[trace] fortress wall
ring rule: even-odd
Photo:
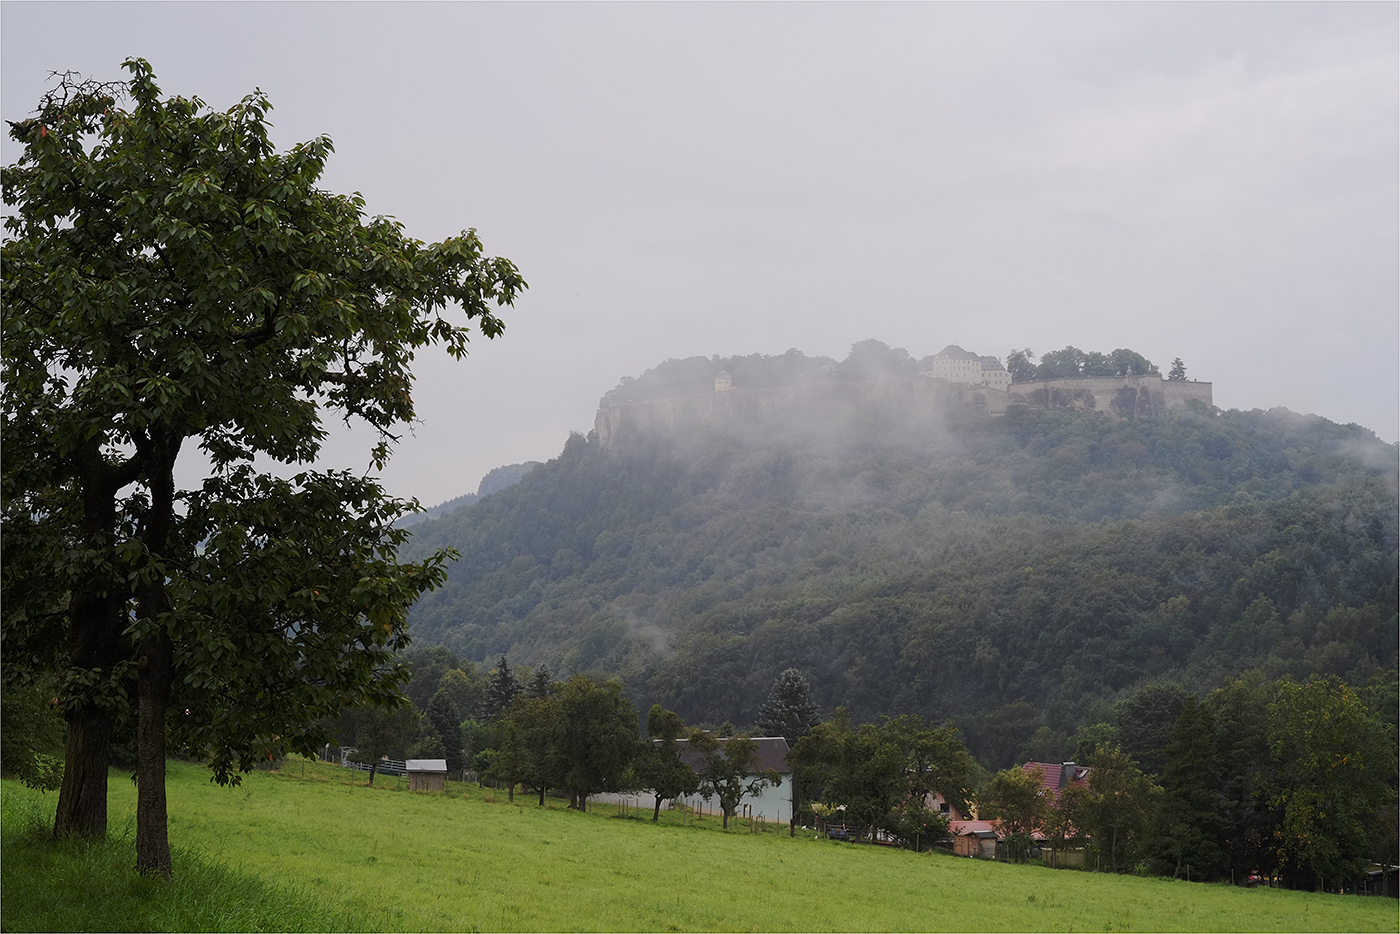
[[[605,447],[625,435],[640,431],[671,431],[789,410],[823,410],[830,414],[871,401],[895,403],[913,416],[942,414],[950,406],[960,406],[990,415],[1005,414],[1009,405],[1026,404],[1042,407],[1102,412],[1123,417],[1155,418],[1186,406],[1191,399],[1212,406],[1212,383],[1197,381],[1170,381],[1154,375],[1143,377],[1065,379],[1012,384],[1006,393],[990,387],[953,385],[944,380],[924,377],[862,381],[821,381],[792,386],[710,392],[618,404],[600,408],[595,418],[595,433]]]
[[[1213,407],[1212,383],[1193,380],[1164,380],[1163,385],[1163,391],[1168,409],[1184,408],[1191,399],[1202,403],[1208,408]]]
[[[1212,383],[1196,381],[1170,381],[1154,375],[1126,377],[1085,377],[1018,383],[1013,383],[1009,391],[1012,401],[1044,407],[1106,412],[1125,417],[1158,417],[1176,409],[1184,408],[1189,400],[1195,399],[1208,406],[1212,405]]]
[[[822,381],[798,385],[755,389],[738,389],[616,404],[598,409],[594,428],[600,443],[607,446],[621,436],[635,431],[672,430],[689,425],[708,425],[755,414],[766,414],[792,409],[835,409],[839,406],[857,406],[870,401],[894,402],[911,413],[939,413],[948,403],[950,388],[946,381],[916,378],[862,381]]]

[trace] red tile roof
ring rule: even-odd
[[[1044,773],[1042,787],[1053,795],[1057,795],[1061,790],[1070,785],[1086,786],[1089,767],[1075,764],[1074,762],[1040,762],[1028,761],[1023,766],[1023,770],[1029,773],[1040,767]]]

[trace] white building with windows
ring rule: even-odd
[[[998,358],[991,356],[981,356],[966,350],[957,345],[949,345],[937,353],[920,361],[920,375],[929,378],[945,380],[951,384],[974,386],[984,386],[1006,392],[1012,382],[1010,376]]]

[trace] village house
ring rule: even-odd
[[[745,783],[759,778],[759,773],[770,770],[778,772],[782,779],[780,787],[766,786],[756,795],[748,795],[743,798],[738,816],[757,817],[766,821],[787,823],[793,815],[791,769],[787,761],[789,747],[785,738],[779,737],[752,737],[753,741],[758,747],[754,773],[746,776]],[[705,756],[701,751],[691,748],[688,740],[682,739],[678,741],[681,760],[702,776],[705,769]],[[707,802],[697,794],[683,799],[682,803],[693,809],[718,809],[718,801],[712,798]],[[718,738],[721,750],[729,738]]]
[[[954,817],[949,820],[955,854],[976,858],[996,859],[998,854],[998,846],[1007,838],[998,821]],[[1042,771],[1042,791],[1053,808],[1060,793],[1070,786],[1087,786],[1090,767],[1070,762],[1045,762],[1027,761],[1021,768],[1028,774],[1038,769]],[[1084,851],[1079,848],[1056,852],[1044,845],[1047,839],[1044,833],[1038,830],[1030,834],[1048,865],[1070,868],[1083,865]]]

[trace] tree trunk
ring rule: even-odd
[[[79,836],[94,839],[105,838],[107,826],[107,781],[113,721],[111,710],[91,698],[68,710],[65,746],[65,768],[54,826],[55,837]],[[122,634],[126,624],[124,580],[100,564],[91,568],[70,598],[68,619],[71,666],[108,676],[124,656]],[[116,519],[115,496],[121,487],[137,478],[131,463],[116,469],[109,468],[102,455],[99,438],[93,438],[73,454],[72,466],[83,496],[83,539],[85,547],[103,558],[110,558]]]
[[[722,828],[727,830],[730,814],[729,809],[722,807]]]
[[[546,788],[542,783],[538,789],[539,795],[539,806],[544,808],[545,804]]]
[[[659,822],[659,812],[662,799],[658,793],[655,797],[655,802],[653,822]]]
[[[138,651],[137,840],[137,869],[142,874],[173,875],[168,838],[166,786],[166,717],[170,694],[173,650],[165,620],[170,610],[166,589],[166,571],[160,562],[165,557],[174,520],[174,491],[173,468],[181,443],[152,428],[151,449],[159,465],[148,476],[151,500],[141,537],[154,564],[143,568],[146,577],[138,587],[138,616],[156,626],[153,634],[143,639]]]
[[[76,836],[99,840],[105,837],[107,825],[107,792],[108,760],[112,731],[112,719],[109,711],[94,704],[88,704],[68,711],[64,770],[54,828],[55,838]]]
[[[162,632],[143,641],[138,661],[139,683],[137,789],[137,869],[142,874],[156,874],[171,878],[172,866],[168,837],[166,784],[166,717],[170,691],[172,647],[168,635]]]
[[[378,764],[377,760],[370,762],[369,780],[368,785],[372,787]]]

